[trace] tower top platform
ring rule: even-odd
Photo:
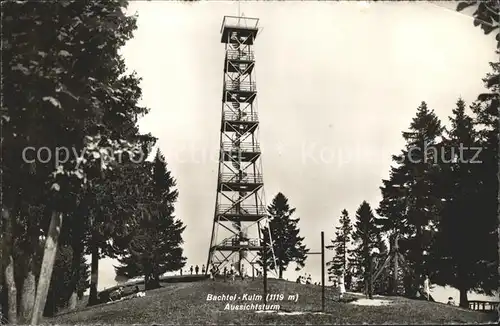
[[[244,17],[230,16],[224,16],[221,28],[221,43],[239,43],[244,44],[251,45],[256,37],[258,32],[258,25],[259,19],[257,18]]]

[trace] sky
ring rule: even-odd
[[[455,12],[453,4],[441,4],[398,2],[357,3],[347,2],[242,2],[214,1],[191,3],[164,1],[131,1],[128,11],[139,15],[134,36],[121,51],[128,67],[142,77],[143,104],[152,110],[139,123],[141,131],[153,133],[177,182],[179,193],[175,214],[188,226],[183,235],[187,266],[206,263],[215,205],[220,129],[224,47],[220,40],[220,28],[224,15],[238,15],[238,9],[245,17],[258,17],[261,30],[255,42],[256,76],[264,184],[267,205],[278,192],[284,193],[300,219],[299,226],[306,245],[313,251],[320,251],[320,232],[324,230],[327,241],[332,238],[342,209],[348,209],[352,219],[362,201],[367,200],[375,210],[380,200],[381,179],[388,177],[392,155],[399,152],[405,143],[400,133],[407,129],[422,100],[446,123],[459,96],[470,104],[483,89],[482,79],[490,71],[488,62],[496,59],[494,38],[485,36],[468,15]],[[100,264],[99,289],[115,285],[112,259],[104,259]],[[308,256],[305,269],[299,274],[311,274],[314,282],[321,280],[320,256]],[[293,280],[298,276],[291,267],[284,277]],[[334,252],[327,252],[328,260]]]

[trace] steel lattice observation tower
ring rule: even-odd
[[[229,269],[233,266],[237,271],[250,273],[249,269],[258,259],[257,253],[263,249],[264,234],[260,231],[269,223],[264,197],[261,152],[258,138],[259,122],[257,112],[257,95],[255,79],[255,65],[253,45],[259,30],[257,18],[225,16],[221,28],[221,42],[225,44],[225,55],[223,73],[222,108],[219,163],[216,202],[207,266],[213,266],[222,271],[225,266]],[[271,234],[268,230],[267,245],[267,254],[274,259]]]

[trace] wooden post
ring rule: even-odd
[[[321,269],[322,281],[321,279],[322,285],[322,312],[326,311],[325,310],[325,254],[324,237],[324,233],[322,230],[321,235]]]

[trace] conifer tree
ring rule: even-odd
[[[483,234],[481,239],[482,248],[478,253],[483,263],[481,264],[484,268],[483,273],[484,276],[481,288],[489,293],[490,289],[497,288],[500,277],[500,248],[500,206],[498,202],[500,188],[497,181],[500,176],[500,169],[498,156],[500,143],[499,132],[499,118],[498,113],[500,109],[500,62],[490,63],[493,71],[487,75],[484,81],[488,91],[478,96],[478,100],[472,105],[475,125],[478,130],[478,143],[482,150],[477,159],[482,163],[474,165],[477,169],[476,177],[479,181],[479,200],[478,207],[481,207],[481,222],[477,225],[482,227],[481,233]]]
[[[488,216],[490,223],[485,228],[496,229],[496,231],[492,231],[488,237],[491,241],[484,253],[485,257],[484,261],[488,262],[488,270],[494,269],[496,265],[496,271],[489,273],[491,276],[483,287],[490,288],[492,285],[497,287],[497,294],[500,293],[500,208],[498,201],[500,194],[500,162],[498,159],[500,148],[500,136],[498,125],[498,121],[500,106],[500,61],[490,63],[493,69],[492,73],[488,74],[484,81],[487,88],[488,92],[479,95],[475,113],[477,117],[477,121],[484,127],[481,137],[481,141],[484,147],[483,151],[484,155],[483,158],[487,166],[483,171],[481,179],[485,181],[483,190],[485,195],[483,204],[486,209],[485,216]],[[471,6],[476,7],[473,14],[474,20],[474,26],[479,26],[486,35],[494,34],[497,42],[496,53],[498,58],[500,54],[500,2],[495,0],[481,1],[473,0],[459,2],[456,10],[461,11]],[[496,221],[493,221],[492,213],[496,206]],[[498,320],[500,323],[500,304],[498,307]],[[496,248],[496,254],[491,253]],[[496,182],[493,180],[496,173]],[[491,243],[496,242],[496,247]]]
[[[346,278],[349,278],[349,275],[344,275],[349,273],[350,249],[352,230],[353,230],[349,216],[348,211],[344,209],[341,214],[339,221],[339,225],[336,229],[335,235],[335,239],[331,240],[332,245],[326,247],[327,249],[336,250],[332,260],[326,264],[329,265],[328,272],[329,276],[339,276],[343,274]]]
[[[299,236],[300,230],[298,226],[299,218],[292,218],[296,208],[291,208],[288,203],[288,199],[280,192],[273,198],[272,202],[268,207],[268,211],[270,218],[269,227],[273,243],[272,248],[274,252],[275,260],[274,262],[270,254],[267,255],[267,260],[266,264],[270,269],[278,268],[278,278],[283,279],[283,273],[291,262],[295,262],[297,271],[304,267],[309,249],[301,242],[305,239]],[[261,233],[265,234],[269,232],[268,228],[263,228]],[[262,255],[259,252],[259,257]],[[261,265],[263,263],[259,261]]]
[[[432,110],[428,108],[426,103],[422,102],[418,108],[409,130],[403,133],[406,144],[400,155],[393,155],[395,166],[391,166],[390,176],[389,180],[384,180],[381,189],[383,198],[379,205],[377,222],[392,240],[398,234],[400,239],[400,250],[406,257],[412,271],[405,288],[407,295],[413,296],[416,290],[423,282],[426,272],[426,265],[429,248],[436,221],[440,213],[441,199],[436,195],[436,191],[439,174],[439,167],[438,163],[441,159],[440,150],[443,128],[439,119]]]
[[[167,169],[164,157],[159,150],[153,163],[144,162],[145,174],[149,174],[150,178],[145,190],[147,193],[144,204],[147,213],[138,223],[137,228],[130,236],[126,255],[118,260],[123,265],[116,267],[117,274],[129,277],[134,277],[142,275],[145,277],[145,285],[147,289],[160,287],[160,276],[166,272],[181,269],[185,264],[185,257],[183,257],[182,241],[182,233],[185,227],[181,221],[174,217],[174,205],[178,196],[178,192],[175,188],[176,182]]]
[[[442,208],[433,244],[431,248],[433,283],[444,285],[450,285],[460,290],[460,306],[468,308],[467,294],[469,290],[476,289],[485,275],[481,275],[481,258],[479,253],[482,249],[484,236],[488,237],[487,233],[482,232],[485,216],[477,213],[480,196],[478,191],[480,187],[478,177],[480,170],[479,157],[476,157],[479,152],[472,118],[465,113],[466,106],[463,100],[459,99],[451,117],[451,129],[443,141],[443,146],[444,159],[440,162],[441,166],[440,188],[443,200]]]
[[[375,217],[369,204],[364,200],[356,212],[356,219],[354,225],[354,231],[352,236],[355,246],[352,252],[354,265],[355,263],[359,274],[356,276],[361,276],[365,285],[363,289],[367,292],[371,299],[373,294],[372,285],[373,263],[372,258],[373,250],[379,246],[380,242],[380,234],[375,222]]]

